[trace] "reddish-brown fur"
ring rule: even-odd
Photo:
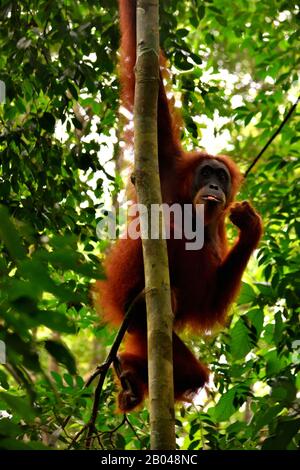
[[[179,141],[179,121],[174,117],[172,107],[169,103],[161,79],[160,84],[158,107],[158,145],[161,185],[164,203],[192,203],[191,189],[195,168],[204,160],[216,159],[226,164],[231,176],[231,192],[224,209],[215,221],[213,231],[207,226],[205,230],[205,242],[203,248],[197,251],[186,251],[185,246],[186,240],[168,240],[168,250],[175,329],[188,325],[195,331],[204,331],[224,322],[228,308],[238,292],[242,275],[251,254],[260,239],[262,230],[260,218],[248,203],[231,205],[242,180],[240,173],[234,162],[225,156],[213,156],[198,152],[184,152]],[[121,325],[126,309],[133,300],[144,289],[144,277],[141,240],[120,239],[113,247],[105,262],[107,280],[96,283],[97,302],[106,321],[114,325]],[[131,384],[131,391],[121,391],[119,397],[119,406],[122,411],[128,411],[141,402],[147,390],[147,347],[145,311],[144,301],[138,301],[135,307],[135,317],[125,340],[125,351],[120,354],[121,365],[125,376]],[[134,66],[136,57],[135,46],[135,2],[131,0],[120,0],[121,48],[120,73],[122,88],[122,104],[131,111],[133,110],[134,95]],[[189,399],[208,379],[208,369],[197,360],[175,333],[173,335],[175,399]],[[238,239],[232,249],[228,250],[225,228],[225,217],[229,213],[232,221],[240,230]],[[136,396],[132,399],[131,392]]]

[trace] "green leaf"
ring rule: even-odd
[[[126,442],[123,435],[119,433],[116,433],[115,438],[115,444],[117,449],[120,450],[125,449]]]
[[[95,267],[90,263],[84,262],[82,255],[66,246],[61,249],[57,248],[54,252],[44,252],[38,254],[38,258],[47,262],[51,263],[55,266],[65,270],[69,269],[80,274],[89,278],[93,278],[97,277],[101,275],[100,266]]]
[[[78,388],[82,388],[84,387],[84,383],[85,383],[83,378],[82,377],[77,375],[76,378],[76,384]]]
[[[189,33],[188,29],[182,28],[181,28],[176,31],[176,35],[183,38],[184,37],[186,37]]]
[[[68,87],[73,97],[77,102],[78,100],[78,93],[76,88],[72,82],[70,81],[68,81]]]
[[[268,409],[258,410],[258,412],[254,415],[253,422],[254,420],[253,432],[255,433],[257,432],[263,427],[270,424],[278,414],[282,411],[283,407],[283,404],[279,404],[272,407],[266,408]]]
[[[33,420],[36,414],[35,410],[32,407],[27,399],[23,398],[10,394],[6,392],[0,392],[0,398],[6,403],[8,407],[8,411],[12,414],[22,418],[29,422]]]
[[[296,233],[298,238],[300,238],[300,221],[296,220],[295,219],[294,225]]]
[[[9,437],[7,436],[15,437],[21,434],[22,430],[19,424],[18,425],[12,422],[13,421],[9,418],[1,418],[0,421],[0,439],[2,438]]]
[[[72,334],[76,333],[77,329],[75,323],[64,315],[55,311],[38,311],[34,316],[34,321],[39,325],[44,325],[53,330],[61,333]]]
[[[250,340],[248,327],[247,327],[243,318],[240,318],[233,327],[230,331],[231,338],[230,345],[230,349],[234,359],[241,359],[245,357],[252,348],[251,340]]]
[[[54,371],[51,371],[51,375],[54,379],[56,383],[59,387],[62,387],[63,385],[63,383],[61,375]]]
[[[274,435],[265,440],[262,446],[262,450],[285,450],[290,442],[291,442],[292,438],[296,435],[300,428],[300,419],[292,419],[286,418],[278,422],[276,430]]]
[[[52,340],[46,340],[45,343],[45,347],[48,352],[58,363],[63,365],[66,367],[70,374],[74,375],[76,372],[76,365],[75,360],[73,356],[67,347],[60,342]]]
[[[264,318],[264,314],[263,310],[257,308],[250,310],[247,314],[247,318],[249,319],[251,323],[255,328],[257,336],[257,338],[259,338],[262,332],[263,328]]]
[[[16,101],[15,103],[17,108],[18,108],[19,113],[21,114],[25,114],[26,112],[26,108],[22,99],[19,97]]]
[[[225,17],[224,16],[216,15],[216,17],[215,17],[219,24],[221,24],[221,25],[226,27],[227,25],[227,21]]]
[[[50,113],[49,112],[45,112],[39,120],[39,123],[42,129],[45,129],[47,132],[52,133],[54,132],[55,126],[55,117]]]
[[[9,386],[7,374],[2,370],[0,370],[0,383],[1,387],[7,390],[9,389]]]
[[[14,259],[19,260],[25,258],[25,252],[20,239],[17,231],[11,221],[8,214],[8,210],[4,206],[0,206],[0,237],[3,241],[10,254]]]
[[[297,391],[296,387],[293,381],[290,379],[286,377],[278,377],[275,382],[272,386],[271,396],[273,400],[284,403],[287,406],[293,402],[295,400]]]
[[[244,282],[242,282],[242,286],[237,302],[240,306],[240,304],[245,304],[253,302],[256,298],[256,294],[252,286],[251,285]]]
[[[205,7],[202,3],[198,8],[198,17],[200,21],[203,17],[204,19],[205,13]]]
[[[190,58],[197,64],[199,65],[202,64],[202,60],[200,56],[191,52],[190,54]]]
[[[260,283],[256,283],[256,285],[259,290],[266,298],[268,300],[272,303],[275,298],[275,294],[271,286],[269,285],[264,284]]]
[[[228,420],[232,414],[236,411],[233,403],[235,396],[236,392],[235,388],[232,388],[224,394],[221,397],[214,409],[213,415],[216,421],[219,422]]]
[[[186,56],[179,51],[176,51],[174,58],[174,63],[176,67],[180,70],[184,70],[185,71],[190,70],[193,68],[193,64],[189,62]]]
[[[274,342],[277,346],[280,342],[282,337],[283,328],[283,324],[282,317],[280,312],[277,312],[275,315],[275,319],[274,338]]]
[[[8,438],[6,439],[0,439],[0,449],[7,450],[50,450],[45,445],[38,441],[25,442],[18,440]]]
[[[3,182],[0,182],[0,197],[3,199],[5,199],[9,196],[11,187],[10,183],[7,181]]]
[[[65,288],[62,284],[58,285],[53,281],[44,265],[40,260],[36,258],[27,259],[21,263],[20,270],[23,276],[28,279],[33,286],[35,285],[39,286],[39,288],[51,293],[59,298],[64,301],[68,301],[75,300],[80,301],[81,299],[78,294],[74,293],[72,290]]]
[[[283,358],[278,357],[277,353],[278,352],[274,350],[269,352],[265,355],[266,367],[266,371],[268,376],[273,376],[273,375],[278,373],[284,368],[285,364]]]
[[[244,122],[245,126],[247,126],[250,122],[255,114],[256,113],[252,112],[250,113],[245,117]]]
[[[81,122],[76,118],[73,118],[72,121],[73,124],[76,129],[81,130],[82,130],[83,127]]]
[[[64,379],[68,386],[69,385],[71,387],[73,387],[74,386],[73,381],[73,377],[70,375],[66,373],[63,376]]]
[[[195,440],[189,444],[188,449],[189,450],[193,450],[197,449],[200,444],[200,440]]]

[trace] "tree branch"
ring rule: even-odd
[[[127,310],[122,323],[119,329],[105,362],[97,367],[94,373],[89,377],[84,386],[86,388],[95,380],[97,376],[100,376],[94,394],[94,399],[92,411],[90,419],[75,436],[72,440],[68,448],[70,449],[86,429],[87,430],[86,445],[87,450],[91,447],[93,439],[93,434],[95,430],[95,424],[97,417],[101,393],[107,373],[111,365],[117,358],[117,353],[124,336],[130,324],[134,312],[134,308],[136,304],[144,294],[144,290],[136,296]],[[67,425],[71,417],[69,415],[65,420],[62,427],[63,428]]]
[[[272,142],[280,132],[296,108],[298,103],[300,99],[300,95],[297,100],[292,106],[282,122],[278,128],[267,142],[263,148],[256,157],[251,164],[247,170],[244,175],[244,177],[246,177],[257,162]]]

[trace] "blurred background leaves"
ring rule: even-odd
[[[29,0],[25,2],[2,0],[0,4],[0,79],[6,84],[6,102],[0,106],[0,340],[5,343],[7,360],[0,368],[0,448],[13,449],[68,448],[75,434],[89,418],[92,404],[92,387],[84,389],[84,380],[104,358],[115,334],[101,325],[91,304],[90,287],[93,280],[102,277],[100,261],[109,242],[96,238],[98,209],[104,206],[109,196],[115,201],[126,165],[121,158],[117,163],[119,130],[124,122],[119,113],[119,86],[116,67],[119,36],[116,1]],[[299,441],[299,403],[296,398],[300,383],[299,362],[299,233],[300,119],[297,111],[246,179],[239,199],[250,199],[261,214],[264,222],[264,238],[246,273],[240,296],[230,315],[227,329],[201,339],[185,338],[204,361],[211,365],[213,381],[205,396],[201,393],[195,404],[177,407],[176,424],[178,446],[184,449],[297,449]],[[299,6],[295,1],[271,0],[267,2],[213,0],[161,1],[161,43],[170,64],[176,106],[181,100],[185,125],[183,137],[186,148],[206,148],[210,151],[231,154],[245,171],[277,127],[299,94]],[[130,414],[127,422],[115,413],[114,383],[110,374],[104,388],[97,424],[98,435],[97,448],[144,449],[149,445],[147,408]],[[78,439],[75,448],[83,448],[84,442]],[[233,241],[235,230],[229,225],[229,233]]]

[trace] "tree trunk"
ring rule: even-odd
[[[171,305],[170,286],[166,242],[162,238],[161,227],[159,239],[149,239],[143,235],[147,230],[147,224],[150,219],[150,208],[152,204],[161,204],[162,200],[160,186],[158,160],[157,131],[157,106],[159,83],[159,61],[158,0],[137,0],[137,52],[134,118],[135,173],[138,202],[147,208],[147,213],[140,212],[144,263],[148,334],[148,367],[151,435],[151,449],[175,449],[174,402],[172,348],[172,335],[173,317]]]

